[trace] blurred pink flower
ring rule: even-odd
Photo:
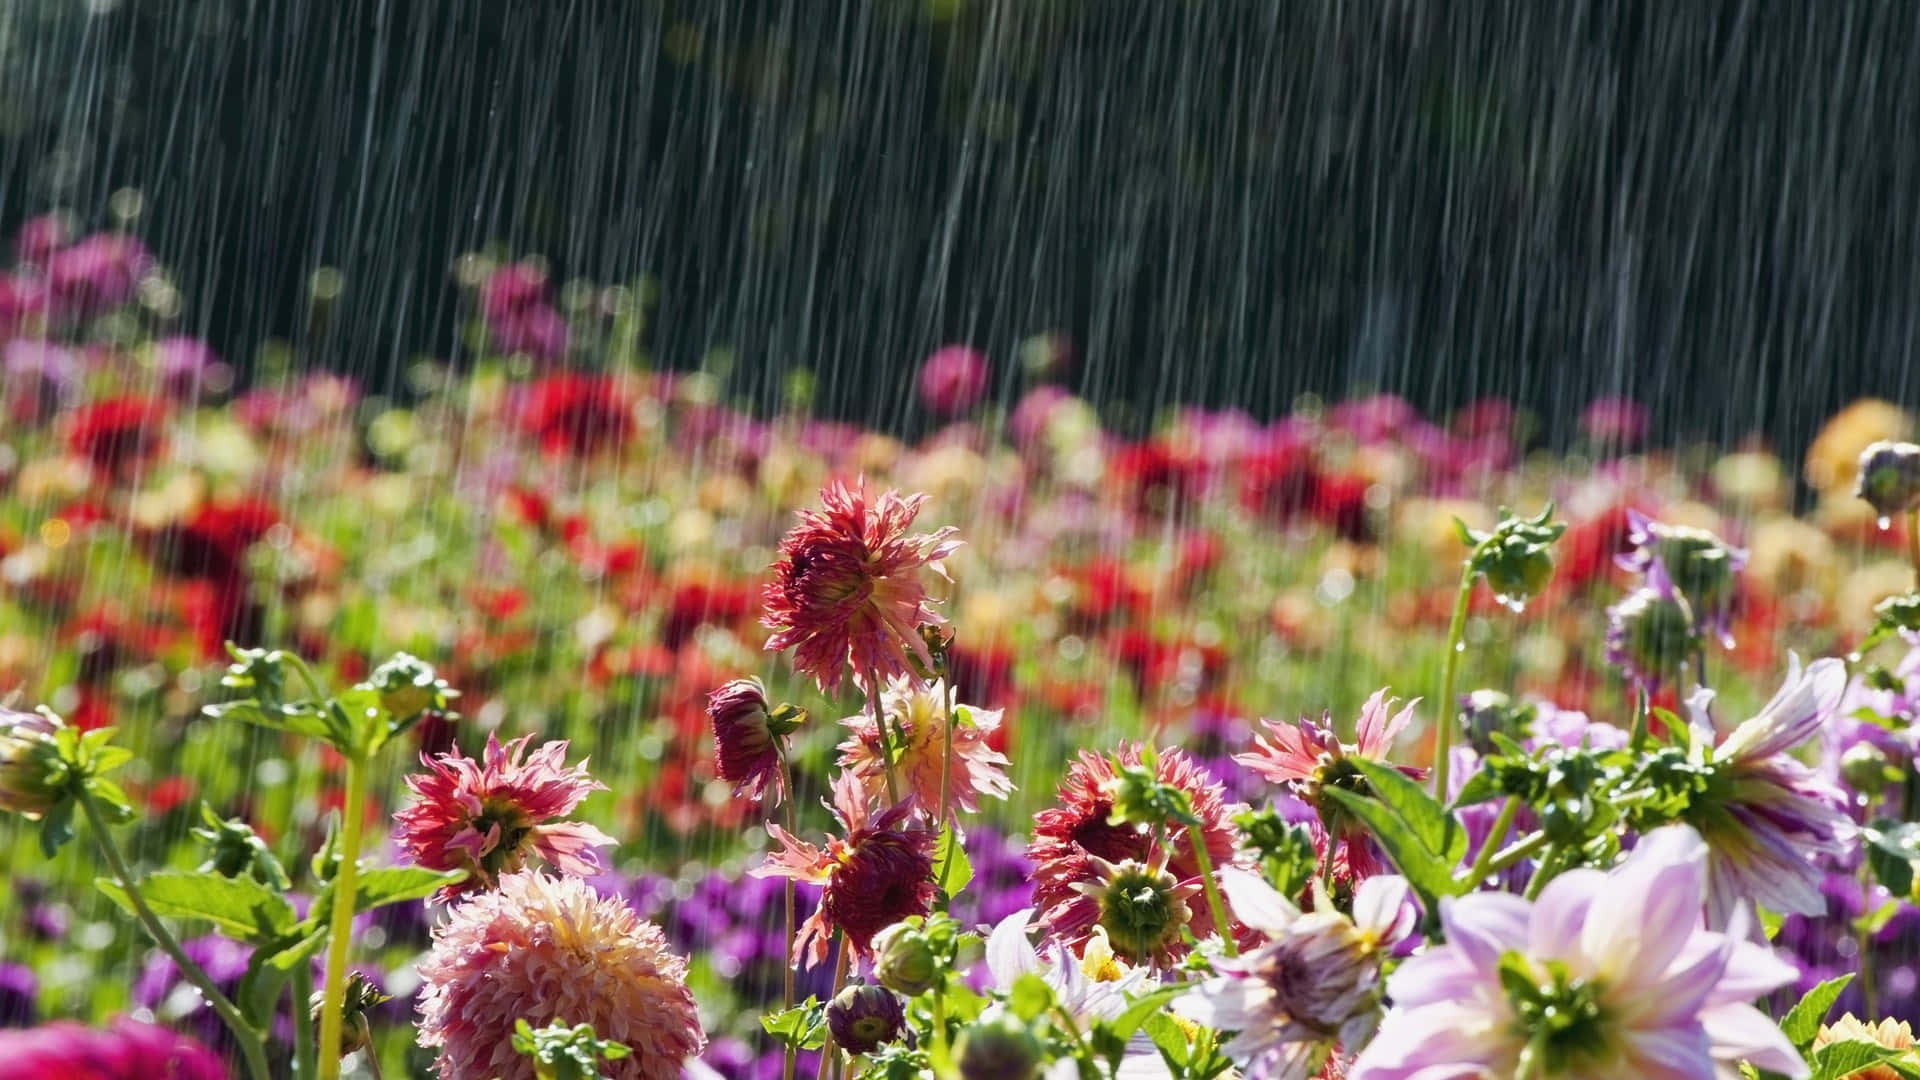
[[[614,843],[613,839],[588,823],[556,821],[573,811],[590,792],[606,789],[587,775],[584,762],[570,769],[565,764],[567,741],[547,742],[523,760],[530,734],[502,746],[491,733],[481,761],[467,758],[457,750],[434,758],[421,757],[429,771],[406,778],[415,799],[395,815],[394,840],[417,865],[439,870],[466,869],[470,875],[460,883],[443,888],[436,898],[444,900],[464,893],[493,887],[499,876],[520,870],[528,855],[537,855],[562,874],[593,875],[604,867],[596,848]]]
[[[1596,399],[1583,411],[1580,422],[1581,429],[1588,438],[1599,443],[1613,445],[1628,445],[1636,443],[1645,435],[1649,421],[1647,408],[1628,398],[1615,396]]]
[[[62,1080],[227,1080],[228,1072],[220,1058],[197,1042],[158,1026],[122,1017],[114,1020],[107,1029],[90,1028],[71,1021],[59,1021],[28,1029],[0,1030],[0,1080],[44,1080],[56,1077]]]
[[[686,985],[686,961],[671,951],[660,928],[641,919],[624,900],[600,897],[582,880],[521,871],[501,876],[497,891],[480,893],[456,905],[433,934],[432,950],[418,967],[423,980],[418,1042],[439,1052],[434,1067],[443,1080],[534,1080],[533,1063],[510,1046],[516,1020],[524,1019],[537,1028],[557,1020],[592,1025],[598,1037],[626,1044],[632,1055],[602,1066],[613,1080],[675,1080],[706,1043],[695,1002]]]
[[[953,416],[965,412],[977,404],[985,391],[989,376],[988,360],[984,354],[970,346],[956,344],[943,347],[930,355],[923,364],[919,374],[918,384],[921,400],[931,411],[943,416]]]
[[[71,237],[70,219],[57,212],[37,216],[23,223],[15,236],[15,253],[20,262],[43,267],[51,256],[67,244]]]
[[[115,307],[130,299],[140,278],[152,265],[153,258],[137,238],[121,233],[97,233],[49,256],[46,265],[46,279],[53,309],[61,315],[85,317]]]

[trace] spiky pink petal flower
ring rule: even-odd
[[[795,837],[778,825],[769,824],[768,831],[782,847],[750,874],[762,877],[783,877],[824,886],[819,905],[802,926],[796,940],[794,960],[811,966],[825,960],[832,932],[839,929],[859,955],[870,954],[873,937],[888,926],[914,915],[925,916],[931,909],[936,887],[931,879],[934,833],[911,819],[911,805],[902,802],[874,816],[862,783],[845,771],[834,782],[833,801],[827,805],[843,828],[843,837],[829,837],[824,849]]]
[[[950,810],[977,812],[981,795],[1005,800],[1014,788],[1007,775],[1008,759],[990,746],[989,739],[1002,723],[1003,712],[961,704],[954,707],[951,728],[943,721],[945,688],[913,678],[895,677],[882,693],[881,706],[897,746],[894,769],[902,799],[933,816],[944,785]],[[868,712],[842,719],[851,734],[839,747],[839,765],[860,779],[870,797],[878,799],[887,790],[881,736]]]
[[[674,1080],[706,1043],[693,997],[685,985],[686,961],[671,951],[661,930],[618,898],[602,898],[582,880],[520,870],[500,877],[497,890],[478,894],[453,907],[449,919],[434,930],[432,950],[418,968],[425,984],[420,1001],[419,1043],[440,1052],[434,1066],[442,1080],[535,1080],[531,1061],[510,1046],[516,1020],[525,1019],[536,1028],[557,1021],[591,1024],[598,1037],[626,1044],[632,1055],[602,1066],[614,1080]]]
[[[785,796],[784,771],[781,766],[780,736],[774,731],[765,688],[759,679],[750,677],[731,681],[711,692],[706,707],[715,740],[717,773],[721,779],[734,785],[734,793],[757,799],[771,786],[776,804]]]
[[[564,874],[592,875],[604,867],[596,849],[615,842],[591,824],[555,820],[573,812],[585,797],[605,787],[587,775],[585,761],[569,769],[565,763],[567,741],[548,742],[526,755],[531,734],[501,745],[491,733],[481,760],[466,758],[457,748],[448,754],[421,758],[428,771],[406,778],[415,799],[395,815],[394,840],[417,865],[440,870],[467,869],[468,878],[441,891],[437,898],[445,900],[464,892],[492,887],[498,876],[521,869],[529,855],[536,855]]]
[[[869,503],[864,481],[851,490],[837,480],[821,490],[822,511],[798,511],[800,522],[783,539],[764,596],[764,624],[775,631],[765,646],[772,651],[794,650],[794,668],[815,679],[823,692],[835,692],[849,664],[856,683],[872,692],[879,680],[932,668],[932,658],[917,628],[943,622],[933,609],[919,571],[929,569],[946,576],[940,562],[959,546],[951,526],[924,535],[907,532],[927,497],[923,493],[904,497],[890,490]]]

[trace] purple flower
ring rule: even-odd
[[[1350,1080],[1403,1080],[1485,1076],[1696,1078],[1730,1075],[1733,1064],[1742,1060],[1795,1078],[1809,1073],[1776,1025],[1748,1001],[1795,978],[1794,968],[1740,934],[1709,931],[1701,923],[1709,850],[1695,831],[1680,825],[1646,834],[1626,862],[1608,874],[1582,868],[1559,876],[1532,902],[1505,893],[1480,893],[1440,901],[1447,943],[1405,962],[1388,980],[1394,1007],[1349,1073]]]
[[[12,963],[0,964],[0,1027],[18,1027],[31,1025],[37,1018],[38,981],[32,969],[24,965]]]
[[[1844,663],[1834,658],[1821,659],[1803,669],[1790,654],[1788,677],[1780,689],[1757,715],[1738,726],[1712,752],[1707,762],[1713,773],[1703,800],[1688,811],[1688,821],[1699,828],[1709,849],[1707,902],[1711,924],[1723,928],[1745,899],[1783,913],[1821,914],[1825,909],[1817,856],[1844,854],[1856,834],[1841,791],[1788,752],[1811,738],[1835,711],[1848,683]],[[1712,731],[1705,710],[1711,695],[1703,691],[1689,701],[1696,728]]]

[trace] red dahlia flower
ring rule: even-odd
[[[1026,856],[1033,862],[1034,902],[1047,931],[1078,950],[1100,921],[1099,898],[1086,889],[1108,880],[1107,867],[1129,863],[1154,866],[1180,885],[1198,882],[1200,866],[1185,830],[1178,832],[1165,852],[1151,831],[1132,825],[1113,825],[1109,820],[1113,807],[1108,785],[1117,779],[1111,759],[1086,750],[1070,765],[1057,793],[1057,806],[1038,813]],[[1227,801],[1224,789],[1180,749],[1162,749],[1154,770],[1159,781],[1185,791],[1202,826],[1208,857],[1215,868],[1227,865],[1235,858],[1237,833],[1230,819],[1245,806]],[[1123,742],[1113,755],[1128,766],[1141,763],[1141,745]],[[1196,937],[1213,930],[1203,905],[1192,913]]]
[[[571,452],[580,456],[624,444],[632,438],[634,426],[630,403],[613,378],[565,373],[540,379],[530,387],[520,418],[523,428],[535,436],[547,453]]]
[[[500,875],[521,869],[528,855],[537,855],[561,873],[587,876],[604,868],[597,849],[615,841],[591,824],[555,820],[571,813],[590,792],[606,789],[587,775],[584,762],[572,768],[565,767],[566,741],[547,742],[523,760],[531,734],[502,746],[491,733],[481,760],[466,758],[458,749],[436,758],[421,758],[429,771],[406,778],[415,800],[395,815],[394,839],[417,865],[439,870],[466,869],[470,875],[462,882],[442,889],[436,898],[446,900],[465,892],[492,888]]]
[[[751,874],[761,877],[782,877],[825,886],[818,906],[802,927],[795,943],[795,962],[804,957],[808,967],[825,960],[831,932],[839,929],[856,952],[866,955],[877,932],[910,916],[924,916],[929,913],[936,889],[931,879],[934,833],[910,821],[910,804],[898,804],[873,817],[861,781],[845,771],[835,780],[831,809],[845,832],[844,838],[829,838],[824,849],[798,839],[776,824],[768,824],[768,831],[783,847]]]
[[[794,649],[794,668],[814,678],[823,692],[834,693],[849,662],[856,683],[869,693],[878,693],[885,679],[932,666],[932,658],[917,628],[944,622],[933,610],[918,571],[927,568],[946,576],[939,562],[960,546],[952,527],[910,536],[907,531],[927,497],[923,493],[904,497],[891,490],[869,504],[864,482],[852,490],[836,481],[821,490],[823,511],[799,511],[800,523],[782,539],[771,582],[764,591],[765,625],[776,631],[765,645],[770,650]]]
[[[166,408],[163,402],[137,397],[119,397],[78,408],[72,415],[68,432],[68,446],[72,452],[87,459],[96,467],[105,471],[114,471],[127,464],[149,458],[158,452],[162,443],[162,427],[166,418]]]

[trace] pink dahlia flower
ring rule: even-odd
[[[1701,924],[1709,861],[1708,847],[1691,828],[1677,825],[1647,833],[1626,862],[1609,873],[1582,868],[1553,879],[1534,903],[1506,893],[1480,893],[1440,901],[1446,943],[1405,962],[1387,981],[1394,1007],[1350,1071],[1351,1080],[1397,1080],[1525,1076],[1548,1078],[1694,1080],[1734,1076],[1741,1060],[1794,1078],[1809,1072],[1775,1024],[1749,1002],[1795,979],[1796,969],[1738,932],[1711,932]]]
[[[1331,729],[1329,717],[1318,723],[1303,719],[1288,725],[1264,720],[1267,736],[1255,736],[1255,750],[1234,756],[1234,760],[1313,807],[1339,845],[1339,853],[1358,880],[1386,871],[1364,828],[1347,817],[1336,802],[1322,793],[1330,787],[1364,790],[1365,779],[1351,764],[1352,758],[1384,763],[1395,739],[1411,722],[1418,699],[1414,699],[1397,713],[1390,713],[1395,702],[1384,688],[1375,692],[1363,706],[1356,727],[1356,742],[1349,744],[1340,742]],[[1425,770],[1401,765],[1400,772],[1419,778]]]
[[[119,1017],[106,1029],[89,1028],[71,1021],[59,1021],[28,1029],[0,1030],[0,1080],[42,1080],[53,1076],[66,1080],[227,1080],[229,1074],[220,1057],[193,1040],[162,1027]]]
[[[537,1028],[558,1020],[592,1025],[598,1037],[626,1044],[632,1055],[602,1066],[614,1080],[674,1080],[706,1044],[695,1002],[685,984],[686,962],[670,949],[660,928],[640,918],[623,900],[601,897],[581,880],[522,870],[501,876],[496,891],[480,893],[454,906],[447,921],[435,928],[431,951],[418,967],[424,983],[420,1001],[419,1044],[440,1052],[434,1066],[443,1080],[534,1080],[533,1063],[510,1046],[516,1019],[524,1019]]]
[[[934,833],[910,820],[911,808],[904,802],[873,816],[862,782],[845,771],[835,780],[830,808],[844,831],[844,837],[830,837],[824,849],[796,838],[779,825],[769,824],[768,831],[782,847],[751,873],[759,877],[782,877],[824,886],[818,907],[802,926],[796,940],[794,960],[811,966],[825,960],[832,930],[841,930],[857,953],[866,955],[878,931],[909,917],[927,915],[936,891],[931,879]]]
[[[406,778],[415,799],[395,815],[394,839],[417,865],[440,870],[467,869],[468,878],[442,890],[437,899],[445,900],[465,892],[493,887],[500,875],[520,870],[528,855],[537,855],[561,873],[586,876],[599,872],[604,865],[596,849],[615,842],[591,824],[555,820],[573,812],[587,795],[605,787],[587,775],[584,762],[570,769],[565,764],[567,741],[548,742],[526,756],[529,734],[502,746],[491,733],[481,760],[467,758],[457,750],[432,758],[421,756],[429,771]]]
[[[1776,912],[1820,916],[1828,911],[1817,856],[1843,854],[1855,837],[1856,827],[1846,810],[1846,796],[1831,782],[1789,753],[1815,735],[1836,712],[1849,680],[1842,660],[1823,658],[1802,669],[1796,656],[1789,656],[1789,673],[1781,688],[1756,716],[1742,723],[1711,751],[1706,767],[1712,771],[1707,790],[1687,813],[1688,822],[1698,828],[1709,850],[1707,901],[1710,924],[1718,928],[1730,924],[1735,909],[1749,900]],[[1705,712],[1710,694],[1697,694],[1690,702],[1696,727],[1713,730]]]
[[[890,730],[898,744],[894,765],[902,801],[911,801],[931,816],[936,813],[945,769],[949,811],[977,812],[981,795],[1005,800],[1014,788],[1005,771],[1011,762],[988,744],[1002,722],[1003,711],[956,704],[950,734],[943,718],[944,686],[896,676],[882,693],[881,703]],[[880,734],[868,712],[842,719],[851,734],[839,747],[839,765],[860,779],[869,797],[878,800],[885,792],[885,771]]]
[[[784,796],[784,771],[781,765],[781,734],[775,730],[764,686],[759,679],[750,677],[731,681],[709,693],[706,709],[715,740],[717,771],[719,778],[734,785],[734,794],[758,799],[771,787],[776,805]]]
[[[1129,864],[1156,865],[1180,885],[1200,885],[1200,865],[1185,830],[1179,830],[1165,851],[1152,831],[1140,826],[1111,824],[1113,804],[1109,786],[1117,779],[1111,759],[1085,750],[1068,768],[1056,794],[1056,805],[1037,814],[1026,854],[1033,864],[1034,899],[1046,932],[1078,952],[1101,921],[1099,898],[1085,889],[1111,880],[1111,868]],[[1245,805],[1228,802],[1224,789],[1180,749],[1160,750],[1155,767],[1157,780],[1182,789],[1199,819],[1211,866],[1223,867],[1234,862],[1238,833],[1231,820]],[[1214,931],[1210,916],[1202,902],[1192,912],[1192,927],[1197,938]],[[1113,755],[1128,766],[1141,761],[1141,745],[1122,742]],[[1175,943],[1167,954],[1174,959],[1184,950],[1184,944]]]
[[[951,526],[926,535],[907,532],[927,496],[920,494],[903,497],[891,490],[870,503],[863,482],[853,490],[836,481],[821,490],[823,511],[799,511],[800,523],[783,538],[764,597],[764,624],[775,631],[766,644],[768,650],[794,649],[794,668],[814,678],[823,692],[834,693],[849,663],[856,683],[868,692],[877,692],[879,680],[932,668],[932,658],[918,628],[943,622],[933,610],[919,571],[929,569],[946,576],[940,562],[959,546]]]
[[[919,373],[918,387],[921,400],[932,411],[943,416],[954,416],[966,411],[979,402],[987,387],[989,375],[987,358],[978,350],[966,345],[949,345],[935,351],[926,359]]]

